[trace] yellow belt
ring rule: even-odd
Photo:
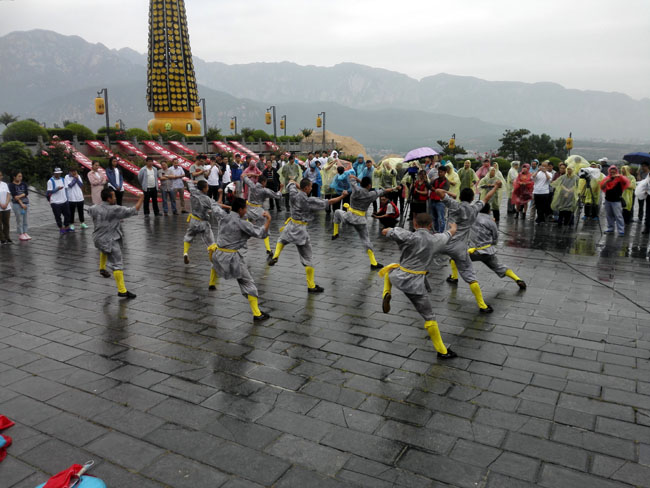
[[[299,225],[308,225],[308,222],[296,220],[291,217],[290,217],[286,219],[286,220],[283,227],[280,228],[280,231],[283,231],[286,225],[290,222],[292,222]]]
[[[210,261],[214,252],[216,250],[229,253],[235,253],[239,251],[237,250],[222,248],[220,247],[215,244],[211,244],[207,249],[209,253],[209,257]]]
[[[201,221],[203,220],[190,213],[187,218],[187,222],[189,223],[191,219],[195,219],[196,220]]]
[[[259,204],[255,204],[248,201],[247,200],[247,205],[254,207],[260,207],[263,205]]]
[[[468,251],[469,254],[473,254],[476,251],[483,250],[488,248],[492,246],[493,245],[489,244],[476,248],[469,248]]]
[[[424,275],[428,274],[428,271],[411,270],[406,268],[402,266],[398,263],[393,263],[388,265],[383,268],[378,272],[379,276],[383,277],[392,270],[398,268],[403,271],[412,274],[420,275]]]
[[[366,213],[352,208],[348,203],[344,203],[343,207],[348,211],[353,213],[354,214],[364,217],[366,216]]]

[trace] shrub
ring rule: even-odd
[[[132,128],[127,130],[126,130],[125,134],[126,138],[130,140],[135,137],[138,141],[148,140],[152,140],[153,136],[148,132],[142,129],[138,128]]]
[[[63,128],[46,128],[47,131],[51,140],[55,136],[62,140],[72,140],[74,135],[74,134],[71,130]]]
[[[88,140],[94,140],[95,136],[94,132],[87,127],[81,124],[75,123],[71,123],[67,125],[66,124],[65,129],[70,131],[77,136],[78,140],[82,142]]]
[[[172,131],[167,131],[160,133],[161,138],[162,136],[163,141],[182,141],[182,140],[185,136],[184,134],[178,131],[170,130]]]
[[[29,120],[24,120],[11,123],[2,133],[4,140],[7,141],[36,142],[40,135],[44,141],[49,141],[49,135],[46,129],[34,122]]]
[[[263,130],[254,130],[250,136],[251,137],[253,137],[254,141],[260,140],[265,141],[271,141],[273,140],[273,136],[272,136]]]
[[[224,139],[223,135],[221,135],[221,130],[214,127],[210,127],[206,133],[206,137],[208,141],[223,141]]]
[[[235,135],[230,135],[226,136],[226,140],[229,141],[240,141],[242,140],[242,136],[239,134]]]
[[[24,143],[19,141],[6,142],[0,146],[0,169],[5,176],[10,178],[18,172],[22,172],[25,179],[31,181],[34,177],[35,166],[33,157],[30,151],[26,147]]]

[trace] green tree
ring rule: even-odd
[[[499,140],[501,142],[501,146],[498,151],[501,156],[514,160],[517,159],[524,160],[521,152],[529,152],[525,142],[530,131],[526,129],[520,129],[516,130],[506,130],[503,135]]]
[[[126,138],[130,140],[134,137],[139,141],[148,140],[152,140],[153,136],[148,132],[142,129],[138,128],[132,128],[127,130],[126,130],[125,134]]]
[[[35,169],[34,158],[23,142],[17,141],[4,142],[0,148],[0,169],[4,175],[11,177],[18,172],[22,172],[25,179],[31,182],[33,179]]]
[[[92,130],[85,126],[81,124],[75,123],[70,123],[65,125],[65,129],[72,131],[73,134],[77,136],[78,140],[82,142],[88,140],[95,140],[95,134]]]
[[[302,130],[301,128],[301,132],[304,137],[304,138],[308,138],[313,133],[313,129],[307,128],[303,128]]]
[[[208,141],[219,141],[223,140],[223,136],[221,134],[221,129],[220,129],[216,127],[208,127],[208,129],[206,133],[206,137]]]
[[[47,130],[31,120],[24,120],[11,123],[3,132],[2,134],[5,141],[37,142],[39,136],[43,137],[43,141],[49,141],[49,136]]]
[[[462,146],[456,145],[454,149],[450,149],[448,141],[441,140],[437,140],[436,143],[441,147],[443,155],[452,157],[458,154],[466,154],[467,151]]]
[[[254,133],[254,129],[246,127],[245,127],[240,130],[241,137],[242,135],[243,140],[247,140],[248,138],[252,137],[253,133]]]
[[[6,126],[18,120],[18,117],[8,113],[9,112],[5,112],[0,115],[0,123],[1,123]]]
[[[63,120],[62,124],[64,128],[71,124],[76,124],[77,122],[77,121],[66,119],[64,120]]]

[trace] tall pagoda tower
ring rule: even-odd
[[[154,118],[148,122],[148,131],[153,134],[174,130],[189,135],[201,135],[200,114],[197,108],[198,94],[189,38],[184,0],[150,0],[149,13],[149,26],[147,86],[147,101],[149,111],[154,113]]]

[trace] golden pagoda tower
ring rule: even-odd
[[[201,125],[196,116],[198,94],[188,32],[184,0],[150,0],[149,17],[148,66],[147,102],[149,111],[154,113],[154,118],[148,122],[148,131],[153,134],[174,130],[189,135],[201,135]]]

